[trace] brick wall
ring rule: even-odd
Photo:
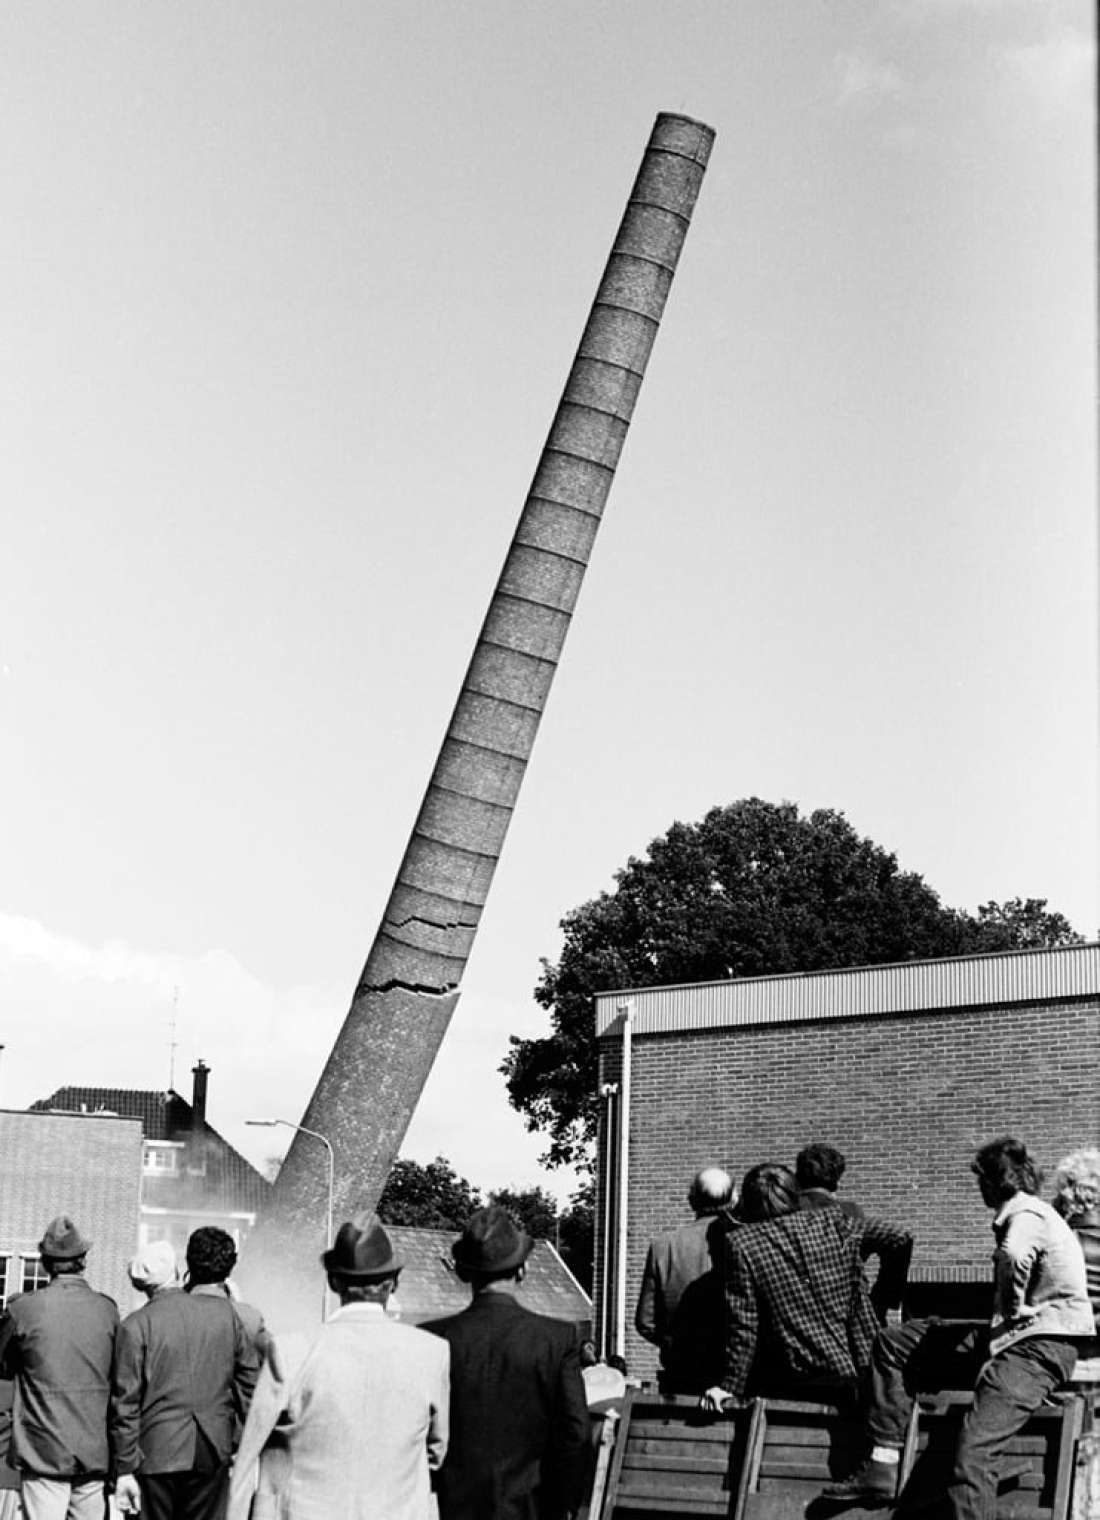
[[[917,1238],[913,1267],[919,1272],[984,1276],[991,1247],[990,1220],[968,1168],[976,1146],[1002,1133],[1018,1134],[1046,1168],[1079,1143],[1100,1143],[1100,998],[1064,1002],[714,1029],[633,1038],[627,1293],[627,1319],[632,1320],[646,1247],[652,1234],[688,1220],[685,1191],[693,1171],[706,1164],[723,1164],[738,1180],[749,1166],[762,1161],[792,1162],[800,1146],[815,1140],[835,1144],[849,1159],[841,1191],[880,1215],[912,1229]],[[636,1336],[630,1323],[626,1350],[632,1374],[652,1375],[656,1353]],[[619,1064],[618,1042],[604,1040],[606,1066]]]
[[[133,1306],[134,1296],[125,1270],[137,1247],[142,1157],[142,1127],[139,1120],[95,1115],[0,1111],[0,1255],[35,1254],[46,1225],[58,1214],[68,1213],[90,1244],[86,1276],[92,1287],[115,1298],[124,1314]]]

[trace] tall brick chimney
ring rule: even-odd
[[[206,1156],[205,1123],[209,1069],[200,1057],[192,1069],[193,1080],[191,1129],[189,1148],[188,1167],[191,1172],[204,1173]]]
[[[326,1169],[309,1130],[323,1134],[334,1147],[336,1221],[374,1209],[451,1017],[473,941],[573,612],[714,139],[712,128],[686,117],[664,113],[657,118],[465,679],[429,787],[349,1011],[274,1187],[267,1236],[284,1248],[291,1223],[306,1235],[300,1251],[314,1260],[326,1209]]]
[[[193,1081],[193,1092],[191,1105],[193,1112],[193,1128],[201,1132],[205,1120],[209,1069],[201,1058],[192,1069]]]

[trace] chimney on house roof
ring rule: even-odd
[[[191,1088],[191,1129],[194,1135],[201,1135],[207,1121],[207,1080],[210,1076],[210,1069],[205,1061],[198,1059],[191,1068],[191,1075],[195,1079]]]
[[[193,1081],[189,1168],[192,1173],[201,1174],[205,1173],[205,1122],[209,1068],[200,1057],[192,1069]]]
[[[206,1110],[207,1088],[209,1069],[201,1058],[192,1069],[193,1081],[192,1109],[194,1117],[193,1122],[194,1127],[201,1131],[205,1122]]]

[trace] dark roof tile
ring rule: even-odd
[[[470,1290],[454,1273],[450,1248],[458,1233],[403,1226],[385,1225],[396,1250],[405,1263],[397,1293],[403,1319],[412,1324],[457,1313],[470,1303]],[[575,1323],[586,1323],[592,1320],[592,1304],[549,1241],[537,1240],[528,1259],[526,1276],[518,1292],[518,1301],[531,1311]]]
[[[140,1119],[145,1140],[186,1140],[192,1132],[193,1106],[174,1091],[65,1086],[29,1106],[31,1111],[88,1114],[116,1114],[121,1117]],[[201,1192],[205,1206],[254,1212],[260,1209],[270,1190],[270,1183],[208,1123],[204,1123],[206,1173],[201,1182],[191,1189]],[[158,1195],[175,1184],[170,1180],[148,1179],[147,1191],[158,1194],[157,1203],[168,1203]],[[172,1197],[179,1198],[178,1188]]]

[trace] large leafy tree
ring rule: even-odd
[[[513,1038],[503,1065],[511,1104],[550,1140],[545,1160],[551,1165],[586,1163],[595,1129],[597,1056],[591,998],[602,990],[776,974],[1065,943],[1079,939],[1065,918],[1036,899],[986,904],[975,916],[946,906],[918,874],[901,870],[894,855],[858,833],[841,812],[824,808],[802,817],[796,805],[751,798],[711,810],[699,823],[674,825],[616,874],[616,887],[575,909],[561,922],[565,940],[557,963],[546,961],[534,997],[551,1014],[552,1034],[539,1039]]]
[[[524,1189],[503,1188],[490,1193],[490,1202],[506,1209],[518,1226],[535,1239],[555,1239],[558,1223],[558,1211],[556,1200],[542,1188],[535,1186]]]
[[[394,1163],[377,1206],[377,1213],[383,1223],[437,1229],[462,1230],[471,1213],[483,1203],[479,1190],[457,1174],[446,1157],[438,1156],[426,1165],[405,1158]]]
[[[1018,897],[999,904],[993,901],[980,906],[972,926],[972,947],[976,952],[987,951],[1040,948],[1081,942],[1082,936],[1076,933],[1064,915],[1047,909],[1046,900],[1030,898],[1025,900]]]
[[[590,1178],[575,1192],[560,1216],[558,1231],[558,1249],[575,1277],[587,1292],[592,1292],[595,1227],[595,1182]]]

